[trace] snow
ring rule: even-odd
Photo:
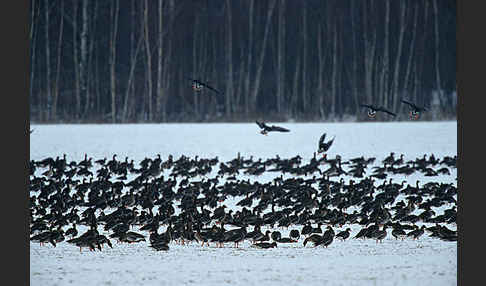
[[[203,246],[194,243],[187,245],[170,244],[170,251],[158,252],[149,247],[147,242],[132,244],[119,244],[113,241],[113,247],[94,252],[85,249],[80,253],[78,248],[65,242],[59,243],[56,247],[30,242],[30,285],[233,285],[352,285],[457,285],[457,243],[443,241],[428,236],[427,232],[418,240],[395,240],[390,231],[381,244],[371,240],[351,239],[362,227],[358,225],[346,225],[335,229],[336,233],[348,227],[352,229],[351,238],[343,242],[336,240],[327,248],[303,246],[303,237],[296,244],[280,244],[274,249],[255,249],[246,241],[236,249],[231,243],[222,248]],[[270,123],[290,129],[290,133],[271,133],[267,136],[260,135],[257,124],[142,124],[98,125],[30,125],[34,131],[30,136],[30,159],[37,160],[66,155],[68,161],[81,161],[86,154],[94,160],[112,157],[115,153],[121,162],[125,157],[137,164],[146,157],[153,158],[159,153],[164,161],[170,153],[176,159],[183,155],[190,157],[209,158],[217,157],[221,163],[236,158],[238,151],[243,158],[266,159],[275,157],[288,158],[300,155],[303,163],[307,163],[317,149],[317,143],[322,133],[326,132],[329,139],[335,136],[334,143],[327,154],[330,159],[339,154],[345,160],[361,156],[377,158],[376,165],[393,151],[396,157],[403,153],[405,162],[433,154],[438,158],[457,155],[457,121],[444,122],[336,123]],[[406,177],[396,175],[391,176],[396,183],[405,180],[413,186],[418,179],[421,184],[433,181],[457,184],[457,169],[450,168],[452,174],[426,178],[418,172]],[[267,182],[280,175],[280,172],[267,172],[257,177],[240,174],[238,178]],[[242,198],[230,198],[224,203],[231,209],[240,209],[235,204]],[[451,208],[452,204],[433,209],[438,215],[445,209]],[[280,230],[285,237],[292,228],[302,230],[300,226]],[[293,176],[287,173],[283,178]],[[85,230],[78,226],[80,233]],[[366,174],[372,173],[369,167]]]

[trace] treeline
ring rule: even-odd
[[[407,112],[408,108],[399,102],[404,98],[422,105],[435,107],[433,119],[456,118],[456,0],[403,0],[397,1],[375,0],[307,0],[301,1],[279,0],[122,0],[99,1],[93,0],[31,0],[29,33],[30,41],[30,110],[31,122],[181,122],[222,121],[285,120],[308,121],[360,119],[367,113],[358,104],[369,103],[384,106],[396,112]],[[207,82],[224,93],[220,95],[209,90],[193,92],[189,77]]]

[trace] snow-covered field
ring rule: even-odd
[[[383,243],[367,240],[349,239],[343,242],[335,240],[328,248],[303,246],[303,237],[297,244],[279,244],[277,248],[263,250],[254,248],[246,241],[237,248],[228,243],[225,248],[201,246],[196,243],[183,246],[171,243],[169,252],[158,252],[148,247],[148,242],[132,244],[116,244],[100,252],[82,251],[64,241],[55,246],[30,243],[30,285],[245,285],[457,285],[457,243],[444,241],[424,235],[418,240],[397,241],[390,235],[391,229]],[[306,164],[317,149],[317,143],[322,133],[326,132],[329,139],[335,136],[334,143],[327,154],[330,159],[339,154],[345,160],[361,156],[376,157],[376,165],[393,151],[396,157],[403,153],[405,162],[433,154],[438,158],[457,155],[457,122],[449,122],[351,123],[286,123],[276,124],[291,129],[290,133],[271,133],[267,136],[260,135],[257,124],[178,124],[74,125],[30,125],[34,131],[30,136],[30,159],[37,160],[66,155],[68,161],[81,161],[86,154],[94,160],[111,157],[116,154],[118,160],[131,159],[137,164],[146,157],[155,158],[159,153],[164,161],[170,153],[176,159],[183,155],[190,157],[209,158],[217,157],[221,163],[236,158],[238,151],[243,158],[266,159],[275,157],[290,158],[300,154]],[[391,176],[397,182],[405,180],[413,186],[418,179],[422,183],[433,181],[456,184],[457,170],[451,168],[451,175],[427,177],[417,172],[409,176]],[[267,172],[257,178],[241,175],[237,177],[268,182],[281,173]],[[352,238],[360,229],[359,225],[346,226],[336,232],[350,226]],[[226,204],[231,208],[237,209],[235,200]],[[280,229],[284,237],[290,231]]]

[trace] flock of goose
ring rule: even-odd
[[[120,243],[138,243],[145,240],[154,250],[168,250],[171,243],[184,245],[197,242],[203,247],[212,244],[219,248],[229,244],[238,247],[246,240],[252,247],[271,248],[283,243],[329,247],[335,239],[371,239],[381,243],[390,233],[396,240],[419,239],[424,233],[443,241],[457,241],[457,231],[447,228],[456,223],[456,208],[457,188],[451,183],[433,182],[411,185],[403,181],[399,183],[393,181],[393,175],[408,176],[417,172],[429,177],[450,174],[451,169],[456,168],[457,156],[437,158],[432,154],[406,161],[403,155],[392,153],[382,160],[360,157],[344,160],[338,154],[335,159],[319,158],[315,155],[306,162],[302,157],[258,159],[239,156],[225,163],[217,158],[181,157],[176,159],[170,154],[165,161],[159,154],[154,158],[144,158],[138,164],[128,158],[118,161],[116,153],[111,159],[103,158],[95,160],[87,155],[80,162],[68,161],[65,154],[61,157],[30,160],[29,189],[30,194],[29,215],[31,242],[55,246],[63,241],[81,249],[102,250],[104,245],[113,246],[113,241]],[[320,138],[321,153],[333,143],[324,143],[325,134]],[[351,226],[360,227],[359,233],[351,235]],[[272,178],[264,182],[260,177]],[[439,215],[435,208],[443,210]],[[78,232],[79,226],[86,230]]]

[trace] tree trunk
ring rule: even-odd
[[[332,63],[331,84],[331,104],[330,119],[335,119],[336,109],[337,87],[336,89],[337,81],[337,67],[338,53],[337,44],[338,40],[337,33],[337,25],[334,25],[333,33],[332,52]]]
[[[303,3],[303,15],[302,19],[303,33],[302,31],[303,37],[303,46],[302,51],[303,49],[302,68],[302,108],[304,112],[307,110],[308,101],[307,94],[307,43],[308,39],[307,32],[307,5],[305,1]]]
[[[414,101],[420,104],[419,99],[423,104],[425,101],[424,97],[423,82],[423,77],[422,77],[424,69],[425,57],[426,59],[425,48],[426,42],[428,41],[428,37],[427,33],[430,29],[422,29],[423,33],[422,38],[420,45],[420,57],[416,57],[417,70],[416,73],[416,83],[417,87],[416,88],[417,92]],[[424,0],[424,23],[423,27],[428,27],[428,16],[429,2]]]
[[[410,72],[412,64],[412,60],[415,53],[415,47],[416,31],[417,27],[418,11],[418,3],[415,3],[414,8],[414,18],[413,22],[412,39],[410,43],[409,53],[408,57],[406,70],[404,78],[404,86],[403,90],[406,92],[410,91],[410,79],[409,81]]]
[[[141,35],[136,42],[135,36],[135,32],[137,28],[136,22],[136,4],[137,0],[131,0],[131,12],[130,35],[130,68],[128,80],[124,98],[123,103],[121,120],[124,122],[128,122],[129,116],[129,105],[130,99],[135,89],[135,85],[133,81],[134,73],[137,62],[138,53],[141,47],[143,37]]]
[[[137,59],[140,48],[141,49],[143,41],[142,42],[143,37],[140,36],[136,49],[134,52],[134,54],[131,58],[130,63],[130,68],[128,80],[127,85],[127,87],[125,91],[125,95],[123,108],[122,115],[122,120],[127,123],[128,117],[128,110],[129,100],[133,84],[133,81],[135,72],[135,68],[137,63]]]
[[[321,119],[324,118],[325,114],[324,103],[325,96],[324,95],[324,74],[325,58],[323,48],[322,24],[318,24],[317,42],[318,54],[318,77],[317,92],[319,101],[318,106],[319,115]],[[303,111],[305,112],[305,108]]]
[[[249,96],[251,92],[250,88],[251,76],[252,63],[253,47],[253,21],[254,15],[253,17],[254,9],[254,0],[249,0],[249,31],[248,29],[249,37],[248,43],[247,66],[247,72],[245,84],[245,113],[248,117],[249,109]]]
[[[290,111],[289,112],[292,117],[295,117],[297,109],[298,103],[299,94],[299,90],[298,86],[301,67],[300,66],[300,54],[298,54],[297,57],[295,67],[294,77],[293,82],[293,90],[290,102],[290,106],[289,107]],[[302,69],[303,73],[306,69]],[[305,81],[301,82],[304,84]]]
[[[149,1],[145,0],[144,13],[144,21],[145,47],[147,63],[147,72],[148,90],[147,94],[148,106],[149,110],[148,111],[148,121],[152,121],[152,78],[151,57],[151,53],[149,37],[148,14],[148,2]]]
[[[444,108],[444,101],[443,94],[441,86],[440,69],[439,56],[440,52],[439,45],[439,35],[438,18],[439,16],[437,4],[437,0],[433,0],[434,17],[435,37],[435,62],[436,86],[439,97],[441,109]]]
[[[227,75],[228,79],[226,83],[225,102],[225,111],[227,119],[229,119],[231,115],[232,111],[232,103],[234,94],[233,69],[233,57],[232,26],[232,14],[230,0],[226,0],[227,13],[228,17],[227,34],[227,50],[226,59],[228,71],[227,69]]]
[[[80,76],[79,63],[78,52],[77,29],[77,16],[78,2],[77,0],[73,0],[73,51],[74,69],[75,81],[74,79],[75,85],[75,103],[74,118],[78,118],[78,112],[80,108],[81,101],[80,96]]]
[[[407,24],[406,23],[406,18],[405,14],[407,7],[405,2],[400,2],[400,15],[399,28],[400,30],[399,35],[398,48],[397,55],[395,59],[393,79],[392,88],[393,86],[392,95],[393,100],[392,105],[392,110],[397,110],[398,106],[398,102],[399,80],[400,64],[400,60],[402,52],[402,48],[404,33],[406,29]],[[412,49],[410,52],[411,53]]]
[[[278,28],[278,47],[277,52],[278,56],[277,61],[277,84],[276,101],[277,113],[280,115],[282,111],[282,103],[285,97],[285,36],[285,28],[286,30],[285,23],[285,0],[281,0],[279,3]]]
[[[110,40],[110,72],[111,76],[110,80],[111,94],[111,119],[112,123],[116,123],[116,82],[115,78],[116,54],[116,45],[118,24],[119,6],[119,0],[113,0],[111,7],[111,19],[113,27],[112,30],[112,34]]]
[[[88,102],[87,97],[88,97],[87,82],[87,71],[88,57],[87,59],[88,51],[87,41],[88,39],[88,0],[82,0],[82,30],[80,36],[81,44],[80,49],[81,53],[80,70],[80,85],[81,97],[85,98],[86,103]],[[80,111],[81,106],[78,104],[76,112],[78,118],[81,117],[81,109]]]
[[[252,111],[256,111],[257,107],[257,103],[258,95],[261,79],[261,72],[262,74],[264,55],[265,57],[266,46],[268,39],[269,31],[271,20],[275,6],[276,0],[269,1],[270,2],[267,14],[265,29],[259,60],[257,66],[257,71],[255,79],[255,83],[251,97],[251,103]]]
[[[86,101],[84,106],[83,115],[84,118],[91,115],[91,113],[94,104],[92,99],[95,93],[93,86],[93,82],[96,81],[96,75],[93,75],[92,71],[93,71],[94,48],[95,46],[95,33],[90,33],[89,47],[87,69],[87,74],[86,79],[87,77],[86,88],[87,88],[86,95]],[[94,4],[93,13],[88,30],[95,31],[97,27],[98,8],[99,2],[95,0]]]
[[[386,107],[388,107],[389,95],[388,83],[389,63],[389,28],[390,24],[389,23],[390,5],[390,1],[385,1],[386,6],[385,19],[385,27],[384,44],[384,54],[382,63],[383,63],[382,67],[381,76],[381,91],[380,93],[382,97],[382,104]]]
[[[61,66],[62,52],[62,40],[63,36],[64,16],[64,1],[61,1],[60,6],[60,14],[61,12],[60,22],[59,33],[57,51],[57,62],[55,85],[54,96],[52,110],[51,118],[54,120],[57,120],[57,106],[59,95],[59,82]]]
[[[167,49],[166,56],[164,60],[164,70],[163,72],[165,80],[164,95],[162,105],[162,121],[167,123],[167,104],[170,93],[172,86],[172,80],[173,74],[169,72],[169,67],[170,63],[169,60],[172,55],[172,46],[171,33],[170,35],[172,29],[168,29],[167,44]],[[169,26],[172,26],[175,18],[174,14],[175,8],[175,4],[174,0],[169,0]]]
[[[192,56],[193,64],[193,76],[197,78],[197,79],[204,80],[201,78],[199,78],[201,73],[200,71],[199,64],[201,59],[199,59],[197,51],[198,51],[198,41],[200,38],[199,28],[200,26],[200,18],[199,14],[195,14],[192,44],[193,52]],[[200,96],[199,92],[192,92],[193,101],[194,105],[193,107],[195,116],[198,117],[199,104],[198,100]]]
[[[50,101],[52,100],[51,95],[51,84],[50,79],[51,79],[50,56],[50,48],[49,43],[50,45],[49,34],[49,1],[45,0],[45,42],[46,48],[45,52],[46,56],[46,120],[48,121],[50,120],[51,106],[52,102]]]
[[[159,0],[158,6],[159,14],[158,37],[158,52],[157,75],[157,95],[156,106],[157,118],[160,122],[160,115],[162,100],[163,93],[162,84],[162,73],[163,53],[162,55],[163,49],[163,0]]]
[[[351,14],[350,16],[351,20],[352,40],[352,49],[353,53],[352,64],[352,71],[350,76],[351,88],[352,95],[354,102],[354,108],[351,110],[357,114],[359,106],[358,83],[358,62],[359,58],[358,51],[356,45],[356,33],[355,18],[353,12],[355,8],[354,3],[356,3],[354,0],[349,3],[351,4],[350,9]]]
[[[363,31],[364,39],[364,71],[366,100],[366,104],[373,104],[373,85],[372,78],[373,80],[374,59],[376,47],[376,33],[374,30],[374,25],[370,25],[368,22],[368,14],[366,4],[366,2],[363,2],[363,13],[364,33]],[[373,1],[370,0],[370,4],[373,9]]]
[[[31,99],[35,98],[34,93],[35,66],[36,58],[36,40],[38,32],[38,26],[35,22],[36,16],[36,11],[35,0],[32,0],[31,5],[31,19],[29,36],[30,42],[30,58],[31,62],[30,79],[30,85],[29,90]],[[41,99],[36,100],[37,106],[41,106]],[[37,6],[37,15],[39,15],[40,3]],[[36,108],[39,110],[38,116],[40,119],[40,108]]]

